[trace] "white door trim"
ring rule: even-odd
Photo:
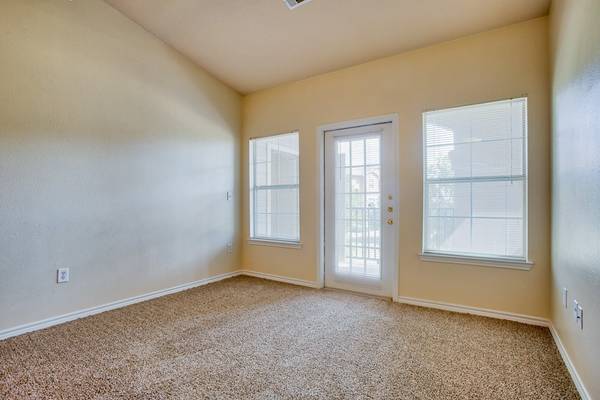
[[[392,127],[392,132],[395,138],[395,153],[393,169],[395,176],[400,176],[398,157],[400,153],[399,148],[399,118],[397,113],[384,115],[322,125],[317,127],[316,134],[318,171],[316,208],[318,213],[318,220],[316,236],[318,239],[316,257],[316,267],[318,287],[322,288],[325,284],[325,266],[324,249],[325,227],[325,139],[325,133],[328,131],[385,123],[391,123]],[[398,242],[400,235],[399,229],[400,221],[397,217],[394,231],[396,244],[393,249],[394,268],[392,268],[392,290],[393,298],[398,298],[398,285],[399,267]],[[393,195],[396,200],[396,208],[400,208],[399,198],[400,182],[397,181]]]

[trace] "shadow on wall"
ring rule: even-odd
[[[238,242],[239,200],[226,200],[227,191],[236,192],[239,182],[239,162],[240,96],[213,78],[103,2],[26,2],[10,0],[3,2],[0,20],[0,47],[4,50],[0,73],[1,99],[0,122],[0,272],[4,277],[0,282],[0,330],[5,328],[128,297],[233,270],[239,267],[237,244],[229,255],[225,244]],[[70,267],[72,281],[61,286],[55,283],[56,267]]]

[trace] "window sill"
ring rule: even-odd
[[[302,242],[286,241],[273,240],[261,239],[249,239],[247,243],[250,245],[266,246],[298,249],[302,248]]]
[[[457,264],[481,266],[485,267],[502,268],[521,270],[529,271],[533,266],[535,262],[524,260],[516,260],[500,258],[490,258],[478,257],[462,256],[447,254],[425,253],[421,253],[420,256],[421,260],[427,262],[450,263]]]

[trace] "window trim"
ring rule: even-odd
[[[249,226],[247,243],[251,245],[255,245],[277,247],[298,248],[302,248],[301,235],[301,203],[300,196],[301,190],[300,167],[300,133],[298,129],[290,131],[248,138],[248,144],[249,166],[250,170],[248,175],[249,179],[248,193],[249,203]],[[254,236],[255,228],[254,224],[255,222],[254,208],[256,192],[254,183],[256,180],[255,162],[252,156],[255,154],[255,140],[271,138],[295,133],[298,137],[298,184],[288,184],[268,185],[260,186],[259,189],[298,188],[298,240],[292,240],[259,236]]]
[[[513,269],[522,270],[530,270],[533,266],[535,262],[520,258],[498,257],[489,257],[471,256],[455,254],[432,252],[428,252],[420,253],[420,259],[425,262],[447,263],[452,264],[470,265],[488,267]]]
[[[495,100],[452,107],[442,108],[424,111],[422,115],[422,183],[423,187],[422,194],[422,230],[420,260],[427,262],[451,263],[524,270],[530,270],[535,263],[529,259],[529,246],[528,242],[529,222],[528,204],[529,200],[529,168],[528,164],[529,114],[529,107],[527,94],[519,97]],[[510,103],[521,100],[525,102],[524,126],[525,130],[523,137],[523,174],[512,178],[524,181],[523,209],[524,213],[523,241],[524,251],[524,257],[515,257],[489,256],[454,252],[433,251],[425,249],[426,235],[427,185],[429,181],[426,177],[427,173],[427,150],[426,119],[427,115],[441,111],[457,110],[496,103]],[[468,179],[464,181],[473,182],[472,178]]]
[[[303,243],[299,241],[288,241],[269,239],[261,239],[255,238],[253,239],[248,239],[247,242],[250,246],[251,245],[287,248],[299,249],[303,247]]]

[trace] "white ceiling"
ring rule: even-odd
[[[105,0],[126,15],[193,60],[199,65],[241,93],[246,93],[408,50],[548,14],[550,0],[315,0],[290,11],[282,0]]]

